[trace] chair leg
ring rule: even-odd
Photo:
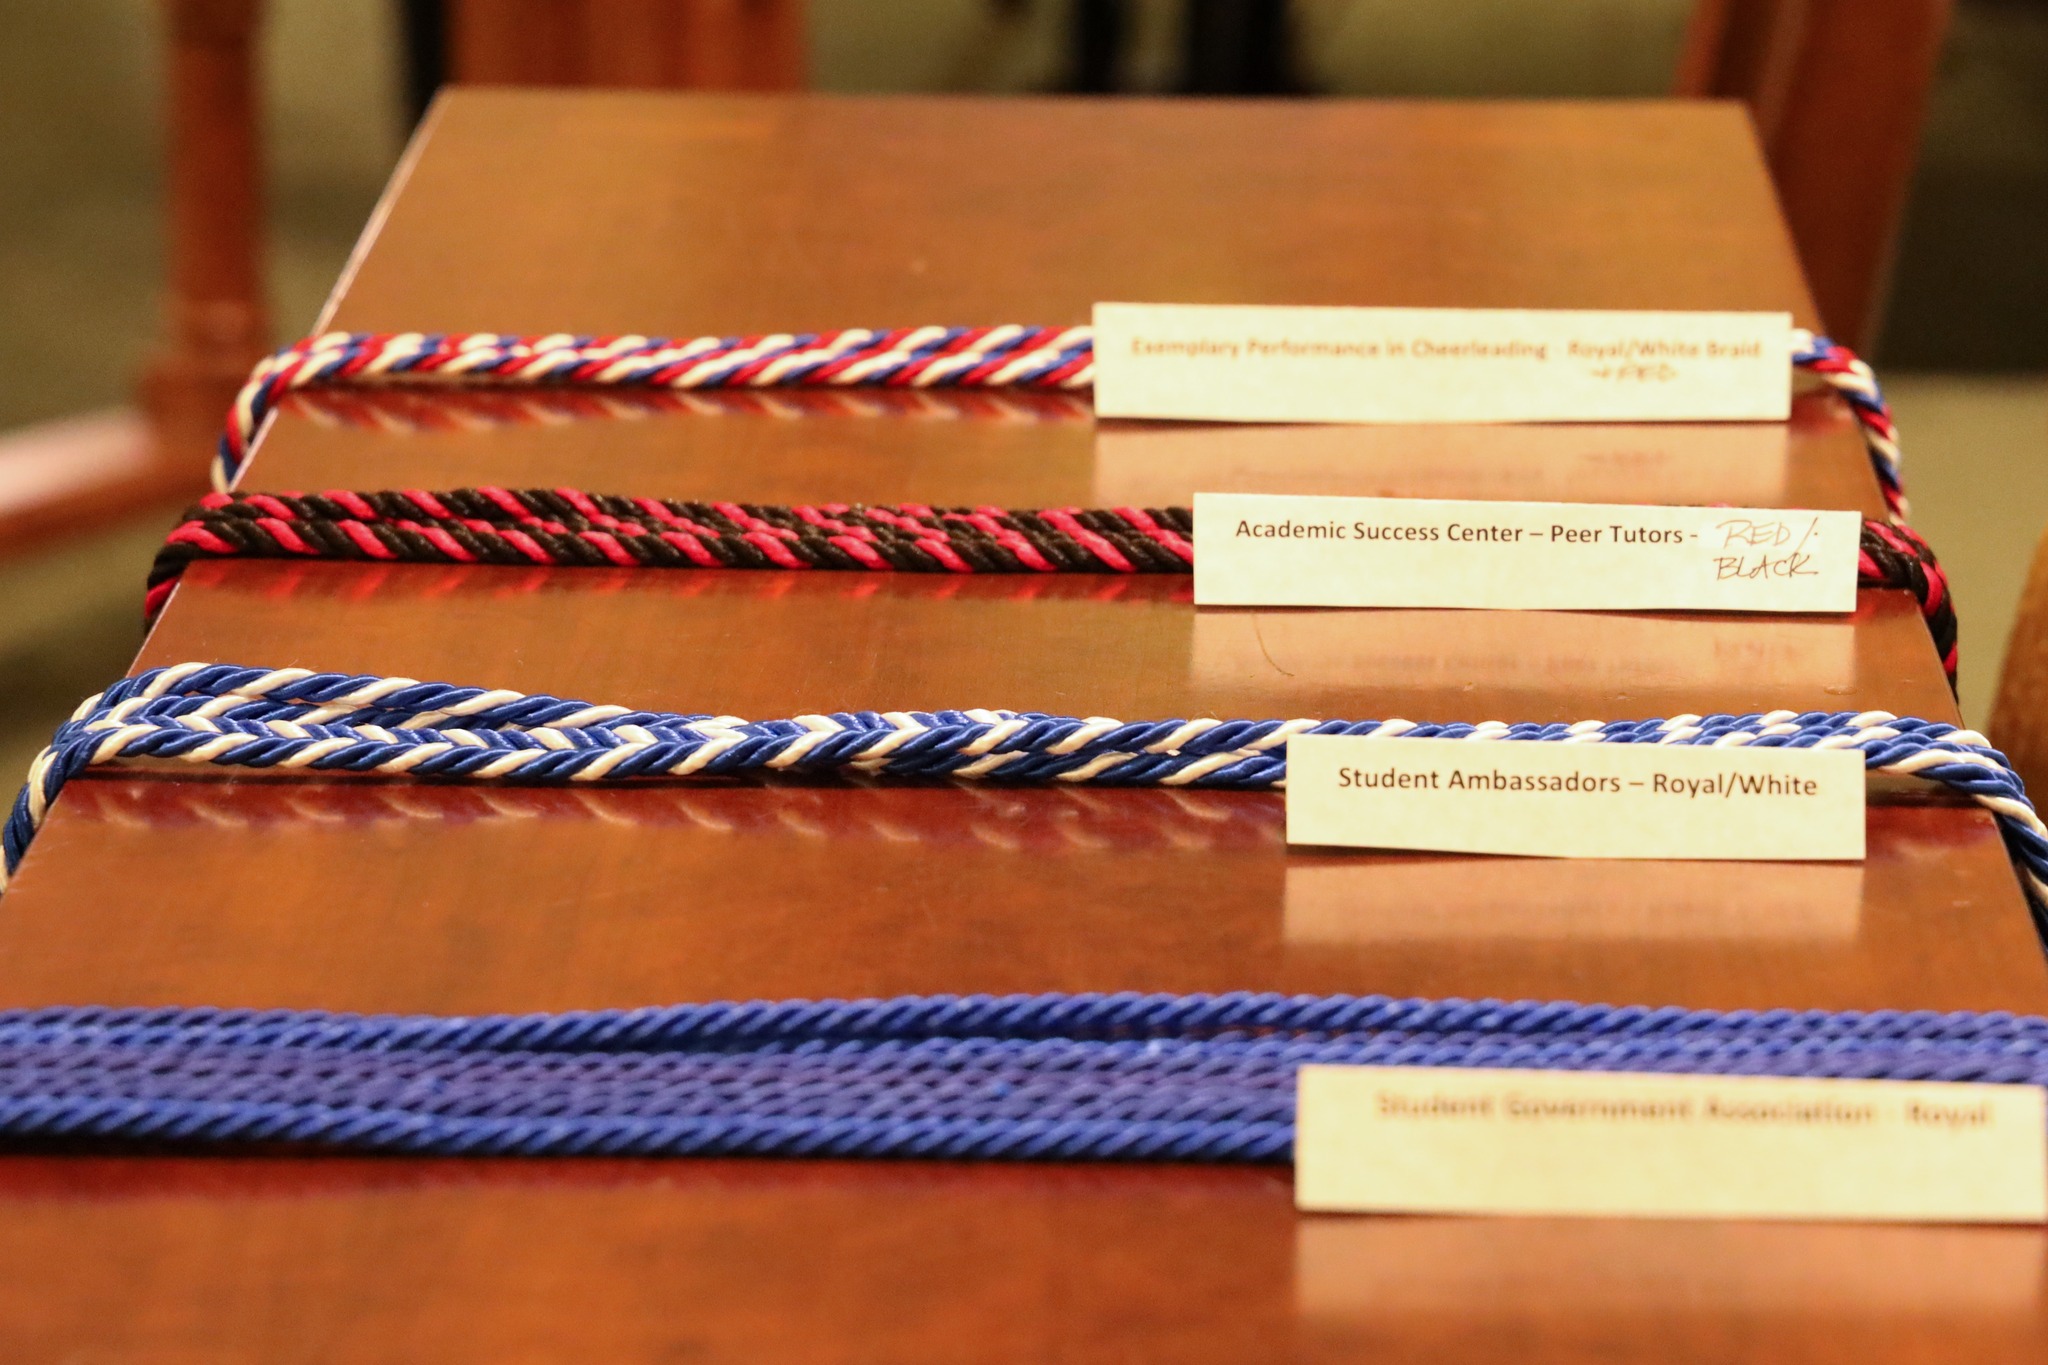
[[[169,35],[167,327],[163,346],[143,380],[144,405],[158,428],[161,459],[189,466],[201,480],[210,454],[211,432],[245,374],[267,349],[269,332],[262,266],[262,226],[255,46],[262,16],[261,0],[163,0]]]
[[[1824,326],[1837,339],[1867,354],[1881,322],[1880,305],[1937,64],[1955,0],[1698,0],[1673,85],[1680,96],[1740,99],[1748,106]]]
[[[1067,86],[1073,93],[1092,94],[1113,93],[1119,89],[1119,76],[1130,29],[1130,0],[1076,0],[1069,15],[1070,69]]]
[[[1293,68],[1289,6],[1282,0],[1186,0],[1184,39],[1185,66],[1184,89],[1191,94],[1275,95],[1301,93],[1303,86]]]
[[[436,91],[447,78],[448,62],[446,0],[401,0],[400,14],[404,53],[404,95],[408,127],[416,125],[423,116]]]

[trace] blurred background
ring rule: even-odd
[[[47,495],[52,456],[119,463],[138,442],[137,381],[164,336],[167,15],[181,7],[158,0],[6,0],[0,50],[0,602],[0,780],[11,783],[63,713],[126,667],[140,639],[141,575],[183,496],[135,499],[85,523],[55,527],[8,514]],[[1962,614],[1964,714],[1982,724],[2029,557],[2048,510],[2048,0],[1960,0],[1941,42],[1886,297],[1867,339],[1904,431],[1915,523],[1949,565]],[[1695,7],[1689,0],[1232,0],[811,0],[800,40],[810,88],[841,92],[1242,92],[1305,96],[1622,97],[1669,94]],[[258,50],[270,333],[281,343],[309,329],[447,56],[434,0],[268,0]]]

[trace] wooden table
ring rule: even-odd
[[[732,997],[1138,988],[1493,994],[1711,1005],[2048,1009],[2048,974],[1994,828],[1978,810],[1888,785],[1873,800],[1867,865],[1588,864],[1284,851],[1277,797],[1234,794],[771,785],[558,792],[179,775],[92,776],[71,785],[0,912],[0,1005],[185,1003],[436,1011],[552,1009]],[[0,1345],[10,1359],[293,1361],[1701,1360],[2038,1360],[2048,1340],[2040,1230],[1297,1217],[1285,1169],[774,1162],[461,1162],[17,1155],[0,1161]],[[442,102],[336,292],[333,328],[701,333],[940,322],[1080,322],[1096,299],[1497,306],[1812,309],[1742,116],[1722,106],[763,100],[462,92]],[[373,671],[765,717],[818,709],[989,705],[1104,714],[1584,719],[1793,706],[1955,716],[1927,636],[1903,594],[1865,593],[1854,618],[1192,610],[1187,581],[649,573],[226,562],[191,570],[138,665],[196,659]],[[932,396],[622,403],[611,420],[510,423],[509,400],[334,399],[287,410],[243,480],[248,489],[545,484],[729,499],[1171,503],[1211,488],[1879,508],[1856,431],[1835,399],[1806,394],[1789,426],[1249,430],[1104,423],[1056,400]]]

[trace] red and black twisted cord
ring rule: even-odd
[[[1958,663],[1958,622],[1946,575],[1930,545],[1907,525],[1865,519],[1859,540],[1859,587],[1901,589],[1911,593],[1919,605],[1951,685],[1956,682]]]
[[[882,571],[918,573],[1189,573],[1194,559],[1192,515],[1188,509],[935,507],[923,505],[772,505],[692,502],[588,493],[576,490],[479,487],[444,491],[213,494],[194,507],[162,546],[150,575],[148,609],[153,616],[193,560],[240,557],[556,567]],[[1862,587],[1904,589],[1917,599],[1951,679],[1956,667],[1956,621],[1946,579],[1930,547],[1907,527],[1865,520],[1860,544],[1859,581]]]

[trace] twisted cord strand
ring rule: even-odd
[[[1792,365],[1813,374],[1844,399],[1858,425],[1893,522],[1903,522],[1910,512],[1903,485],[1902,458],[1897,427],[1872,368],[1851,350],[1826,337],[1800,329],[1794,329]]]
[[[1075,391],[1092,388],[1092,328],[1005,326],[969,328],[851,329],[821,333],[682,339],[636,336],[515,336],[486,333],[329,333],[297,341],[256,365],[230,410],[212,472],[216,490],[230,490],[265,419],[286,394],[324,388],[438,382],[671,390],[892,387],[1015,388]],[[1900,473],[1898,433],[1873,371],[1858,356],[1828,338],[1797,328],[1791,338],[1791,364],[1813,374],[1844,398],[1857,422],[1894,520],[1908,513]]]
[[[1858,587],[1903,590],[1911,594],[1918,605],[1952,689],[1956,686],[1959,663],[1959,627],[1951,590],[1946,575],[1930,545],[1901,519],[1886,523],[1865,519],[1859,538]]]
[[[1161,529],[1161,514],[1124,509],[950,509],[941,515],[921,506],[776,508],[609,499],[558,489],[566,505],[506,524],[507,501],[545,499],[546,493],[483,489],[449,493],[327,493],[328,506],[250,517],[245,502],[201,504],[171,536],[151,577],[146,613],[153,618],[192,558],[256,555],[421,562],[684,567],[767,567],[968,572],[1181,572],[1191,558],[1187,528]],[[302,340],[259,363],[233,405],[214,467],[216,489],[230,489],[263,422],[281,400],[362,386],[459,382],[547,392],[687,394],[726,391],[758,398],[777,388],[833,394],[864,387],[1070,393],[1092,387],[1092,329],[1009,325],[692,338],[331,333]],[[1844,398],[1859,427],[1885,497],[1893,534],[1868,522],[1860,543],[1860,585],[1905,588],[1918,600],[1952,684],[1956,675],[1956,622],[1947,583],[1926,543],[1906,526],[1897,429],[1871,367],[1831,339],[1796,329],[1790,363],[1815,375]],[[595,504],[604,522],[578,524]]]
[[[683,339],[627,336],[330,333],[301,340],[258,363],[233,404],[213,469],[216,489],[230,488],[262,423],[283,395],[313,387],[452,381],[588,387],[633,387],[675,390],[774,388],[928,387],[1082,389],[1092,385],[1092,334],[1090,328],[1005,326],[844,329],[830,332]]]
[[[484,487],[437,491],[212,494],[190,509],[159,551],[149,577],[146,612],[152,619],[193,560],[243,557],[557,567],[804,570],[930,573],[1190,573],[1195,555],[1190,509],[935,507],[919,504],[775,505],[695,502],[587,493],[579,490]],[[1859,587],[1901,589],[1913,593],[1953,683],[1958,629],[1946,578],[1931,548],[1908,527],[1866,520],[1859,540]]]
[[[1529,1001],[1233,994],[1082,994],[728,1002],[546,1015],[370,1016],[284,1010],[54,1008],[0,1012],[0,1137],[25,1140],[87,1137],[214,1147],[265,1141],[364,1151],[482,1155],[720,1154],[1114,1160],[1286,1161],[1291,1157],[1296,1073],[1305,1064],[1513,1068],[2041,1084],[2048,1081],[2048,1020],[2023,1015],[1931,1012],[1713,1011]]]
[[[230,767],[548,784],[844,771],[876,778],[1273,790],[1285,784],[1285,743],[1296,734],[1542,742],[1845,748],[1860,751],[1870,771],[1921,777],[1967,796],[1994,814],[2036,905],[2048,905],[2048,833],[2008,761],[1981,736],[1950,725],[1881,712],[1775,712],[1619,722],[1420,724],[1405,721],[1164,719],[1138,722],[993,710],[847,712],[751,722],[736,717],[650,712],[540,695],[385,677],[193,663],[155,669],[121,681],[81,705],[35,762],[0,839],[10,877],[67,780],[88,767],[146,759]]]

